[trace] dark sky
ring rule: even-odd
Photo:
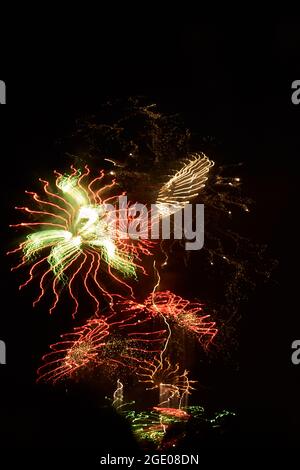
[[[7,83],[7,105],[0,108],[2,149],[1,160],[5,240],[10,240],[6,225],[14,218],[13,208],[27,183],[38,176],[40,168],[52,167],[56,139],[63,136],[73,126],[75,118],[83,113],[93,111],[108,97],[143,95],[157,103],[164,112],[179,112],[192,132],[213,137],[219,144],[225,161],[244,161],[246,165],[248,190],[257,202],[257,213],[250,230],[255,238],[269,245],[271,252],[280,262],[273,285],[260,286],[244,308],[240,337],[240,372],[236,375],[232,373],[232,383],[222,371],[219,380],[211,379],[219,389],[213,391],[216,400],[239,409],[241,434],[230,443],[229,447],[292,447],[299,443],[299,418],[300,366],[291,366],[291,341],[300,338],[300,326],[298,302],[297,248],[298,244],[298,162],[300,155],[300,108],[291,103],[291,82],[300,78],[300,37],[299,20],[274,21],[255,23],[183,23],[146,25],[142,23],[115,25],[111,28],[91,30],[87,36],[75,30],[62,39],[54,34],[40,44],[40,31],[32,37],[12,45],[0,65],[0,78]],[[43,341],[36,338],[38,327],[45,328],[44,320],[33,318],[30,308],[30,295],[20,298],[15,278],[9,274],[7,263],[3,257],[1,286],[3,304],[0,322],[0,338],[8,343],[8,365],[0,368],[2,400],[0,407],[10,425],[0,432],[9,435],[10,446],[34,446],[38,427],[46,414],[43,399],[34,388],[31,362],[32,348],[27,343],[34,344],[37,350],[43,350]],[[72,415],[72,402],[66,416]],[[8,247],[2,246],[2,257]],[[33,437],[25,437],[28,429]],[[105,445],[110,446],[109,436]]]

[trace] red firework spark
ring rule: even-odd
[[[172,323],[186,331],[194,334],[205,349],[207,348],[217,334],[218,330],[215,322],[210,320],[210,315],[203,315],[203,305],[197,302],[191,302],[180,297],[169,291],[162,292],[154,292],[150,294],[143,304],[139,304],[133,301],[129,300],[123,302],[123,310],[146,312],[149,316],[153,318],[161,316],[171,323]]]

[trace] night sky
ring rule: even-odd
[[[270,256],[279,261],[270,282],[258,284],[241,308],[241,320],[237,327],[239,342],[238,367],[217,362],[213,370],[205,369],[205,382],[210,388],[209,406],[236,410],[237,419],[230,434],[222,444],[204,440],[195,442],[195,452],[210,447],[269,449],[299,447],[300,395],[300,367],[291,363],[291,343],[300,337],[300,320],[298,304],[298,162],[300,155],[300,107],[291,103],[291,83],[300,77],[300,39],[299,20],[290,21],[273,21],[253,24],[195,23],[178,22],[148,26],[141,24],[114,26],[114,35],[99,27],[84,37],[75,30],[62,41],[52,36],[38,48],[39,34],[13,47],[0,64],[0,76],[7,84],[7,105],[0,108],[1,129],[2,221],[1,299],[0,338],[7,343],[7,365],[0,366],[0,447],[36,452],[41,448],[54,449],[76,447],[79,459],[86,447],[93,447],[89,457],[98,457],[108,452],[134,453],[138,450],[127,425],[111,411],[97,409],[97,397],[102,391],[91,383],[84,387],[75,386],[68,398],[60,391],[34,385],[36,367],[48,344],[56,340],[60,325],[59,315],[49,320],[45,307],[32,311],[32,289],[18,291],[18,274],[10,272],[10,262],[4,254],[15,243],[8,225],[17,221],[13,207],[22,201],[24,189],[31,189],[33,180],[64,164],[56,143],[73,129],[75,120],[86,113],[95,112],[106,99],[142,95],[166,113],[179,113],[184,123],[194,134],[212,138],[221,163],[244,162],[244,193],[256,200],[248,228],[250,238],[268,245]],[[185,285],[193,278],[187,290],[196,296],[202,270],[194,262],[192,272],[183,271],[177,284]]]

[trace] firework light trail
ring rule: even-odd
[[[159,389],[159,402],[158,407],[164,407],[181,408],[182,406],[186,406],[188,397],[194,389],[193,385],[195,381],[189,379],[187,370],[182,371],[181,373],[179,364],[172,365],[170,359],[166,357],[161,362],[161,359],[155,359],[151,362],[144,362],[137,372],[140,382],[144,384],[147,388],[147,390]]]
[[[211,167],[214,165],[214,161],[209,160],[207,156],[201,153],[202,154],[193,154],[190,159],[184,164],[180,170],[175,173],[161,188],[158,194],[156,205],[161,216],[163,217],[168,216],[180,210],[199,194],[200,189],[204,187]]]
[[[113,395],[113,399],[112,406],[116,409],[118,409],[122,407],[124,398],[123,391],[124,387],[121,381],[118,378],[117,383],[117,387]]]
[[[131,240],[123,230],[124,219],[127,215],[127,208],[116,208],[112,211],[106,210],[110,204],[126,193],[110,195],[116,184],[115,179],[104,185],[105,174],[103,170],[94,179],[90,178],[90,169],[86,166],[84,172],[71,167],[72,173],[66,176],[56,172],[55,188],[51,190],[49,182],[40,179],[43,186],[44,199],[34,192],[28,192],[37,206],[37,210],[26,207],[16,207],[16,209],[28,213],[33,221],[19,223],[11,226],[19,228],[28,228],[33,230],[18,247],[7,254],[20,252],[22,256],[21,262],[11,270],[17,269],[28,264],[32,264],[28,279],[20,285],[20,289],[28,285],[36,274],[40,279],[40,293],[33,303],[34,307],[44,296],[46,287],[51,282],[54,300],[50,309],[50,314],[56,307],[60,298],[60,292],[67,289],[74,305],[73,318],[77,312],[79,307],[76,284],[80,281],[82,287],[93,303],[95,313],[99,313],[100,307],[99,298],[105,297],[112,304],[114,295],[120,295],[119,292],[111,292],[105,287],[107,282],[120,292],[126,291],[133,298],[133,291],[126,278],[136,278],[138,270],[146,274],[144,268],[138,262],[142,254],[149,255],[152,244],[149,240]]]
[[[151,318],[131,312],[121,313],[112,312],[107,316],[102,318],[96,317],[88,320],[83,326],[74,328],[72,332],[61,335],[62,340],[50,346],[51,351],[42,357],[43,364],[38,370],[37,382],[50,382],[55,383],[68,378],[73,379],[80,377],[79,373],[88,370],[95,371],[97,367],[105,371],[106,376],[114,380],[118,373],[118,384],[120,384],[120,375],[122,371],[135,373],[143,364],[153,362],[160,353],[165,341],[166,332],[160,325],[156,325]]]

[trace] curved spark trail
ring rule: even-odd
[[[133,298],[133,291],[126,279],[135,279],[139,270],[146,275],[145,268],[136,262],[144,255],[150,255],[153,242],[146,240],[131,240],[124,231],[127,226],[127,208],[117,208],[116,203],[121,194],[111,194],[116,184],[115,180],[104,183],[106,176],[103,170],[91,180],[88,166],[83,173],[72,166],[70,175],[63,175],[55,171],[54,189],[50,189],[50,182],[40,179],[43,186],[44,199],[34,192],[28,192],[39,208],[18,207],[15,209],[26,212],[33,221],[19,223],[11,226],[19,228],[27,227],[33,230],[18,247],[7,254],[21,252],[23,256],[20,263],[11,270],[17,269],[28,264],[32,264],[28,279],[19,286],[26,287],[37,273],[40,277],[40,293],[34,302],[34,306],[44,297],[46,283],[51,283],[54,297],[50,312],[54,311],[59,302],[62,290],[66,290],[74,304],[73,318],[79,309],[79,298],[77,294],[80,285],[94,307],[96,315],[100,310],[100,299],[105,297],[111,306],[114,297],[126,291]]]
[[[123,405],[123,391],[124,387],[121,381],[118,378],[117,383],[117,387],[113,395],[113,400],[112,404],[114,408],[118,409],[122,407]]]

